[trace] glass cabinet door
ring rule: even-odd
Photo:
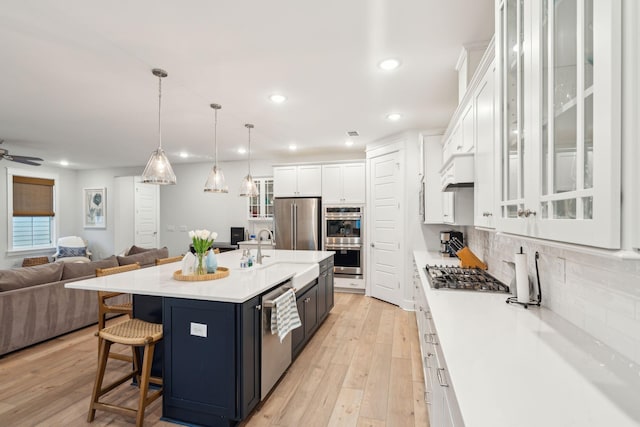
[[[524,100],[525,78],[524,33],[524,0],[505,0],[500,6],[498,19],[501,30],[499,45],[499,64],[501,75],[501,151],[502,184],[501,193],[501,218],[518,218],[518,212],[524,209],[524,184],[526,169],[524,160],[525,146]]]
[[[258,195],[254,197],[249,197],[248,212],[248,219],[272,219],[274,215],[273,198],[273,178],[258,178],[254,180],[258,189]]]
[[[593,78],[594,59],[593,52],[593,0],[543,0],[541,17],[542,107],[541,135],[542,139],[542,176],[540,204],[539,208],[543,219],[593,219],[593,99],[594,95]]]

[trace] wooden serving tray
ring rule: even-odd
[[[224,267],[217,267],[216,273],[200,275],[183,275],[182,270],[178,270],[173,273],[173,279],[181,281],[203,281],[220,279],[229,276],[230,273],[228,268]]]

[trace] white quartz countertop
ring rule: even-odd
[[[442,258],[436,253],[416,251],[414,255],[446,363],[450,381],[458,401],[465,425],[469,427],[480,426],[640,426],[640,368],[548,309],[535,307],[526,309],[518,305],[505,303],[508,294],[452,290],[436,290],[429,286],[424,269],[425,265],[457,263]]]
[[[205,281],[178,281],[173,278],[173,272],[182,268],[180,262],[151,267],[68,283],[64,287],[76,289],[109,291],[136,294],[227,302],[242,303],[257,295],[290,278],[308,281],[318,276],[318,263],[334,254],[330,251],[263,250],[264,255],[263,264],[245,269],[239,269],[242,250],[221,253],[217,255],[219,266],[231,268],[229,276],[221,279]]]

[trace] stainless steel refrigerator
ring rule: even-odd
[[[275,209],[274,213],[276,249],[303,250],[321,250],[321,198],[275,198],[274,203]]]

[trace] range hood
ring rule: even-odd
[[[475,170],[474,169],[474,152],[469,152],[465,153],[456,153],[451,155],[440,171],[441,177],[441,191],[454,191],[458,188],[464,188],[473,187],[474,183]]]

